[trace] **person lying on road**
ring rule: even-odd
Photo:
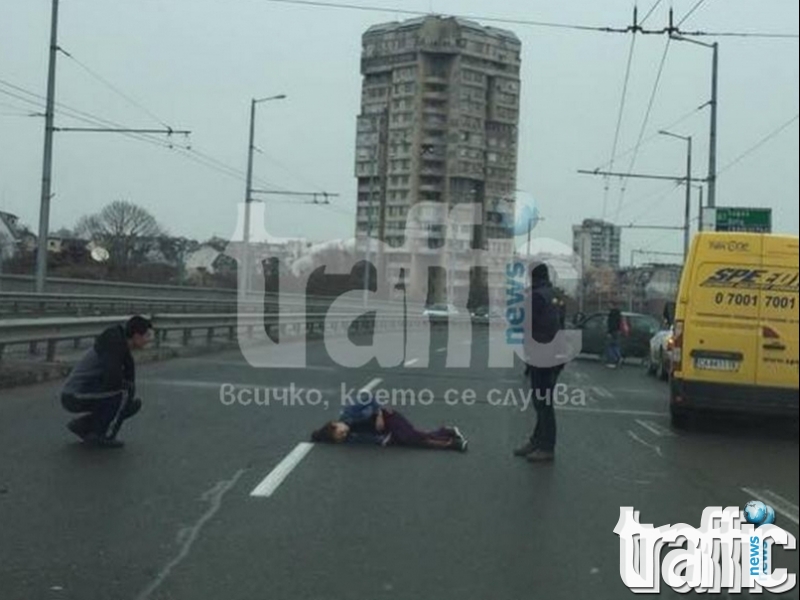
[[[384,446],[391,445],[438,449],[449,449],[464,452],[467,448],[468,443],[457,427],[442,427],[434,431],[426,432],[418,430],[401,414],[391,409],[382,407],[372,396],[367,402],[359,403],[345,407],[337,420],[331,421],[312,433],[311,441],[326,443],[364,443]]]

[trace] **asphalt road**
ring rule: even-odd
[[[619,576],[619,538],[613,533],[622,505],[641,510],[641,522],[660,525],[684,522],[697,526],[705,506],[743,506],[756,493],[779,505],[778,523],[797,537],[798,469],[797,423],[708,419],[686,433],[669,429],[666,384],[647,377],[642,366],[628,365],[613,372],[590,360],[576,360],[561,374],[568,405],[558,407],[558,450],[554,465],[532,465],[510,454],[526,438],[534,422],[533,409],[522,404],[527,391],[520,369],[488,369],[485,330],[471,347],[460,343],[451,353],[471,353],[470,367],[446,368],[446,333],[433,333],[427,367],[423,356],[406,356],[408,367],[341,369],[330,358],[322,342],[310,343],[308,369],[254,369],[236,352],[148,365],[138,371],[144,411],[123,427],[124,450],[89,450],[72,441],[54,384],[3,391],[0,406],[0,597],[4,600],[248,600],[266,598],[293,600],[413,600],[433,598],[466,600],[571,599],[615,600],[633,596]],[[470,440],[469,453],[375,447],[305,446],[311,430],[338,414],[344,390],[415,390],[416,406],[396,407],[422,428],[456,423]],[[269,497],[250,495],[285,458],[306,452]],[[235,393],[256,388],[271,406],[227,404]],[[797,553],[777,552],[776,563],[798,573]],[[302,387],[292,404],[282,390]],[[282,351],[273,349],[270,362],[281,365]],[[463,391],[474,390],[475,402],[463,401]],[[680,597],[662,585],[662,598]]]

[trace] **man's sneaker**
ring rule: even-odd
[[[463,440],[467,439],[465,437],[458,427],[454,426],[448,426],[443,429],[446,431],[454,438]]]
[[[554,452],[550,452],[539,450],[535,450],[534,452],[527,456],[527,461],[532,463],[551,462],[554,460]]]
[[[514,456],[523,457],[527,456],[532,453],[536,450],[535,446],[529,442],[522,446],[518,448],[513,451]]]
[[[455,450],[462,452],[467,452],[468,440],[461,438],[454,438],[451,447]]]

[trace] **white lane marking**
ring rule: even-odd
[[[290,391],[308,388],[303,388],[294,384],[281,386],[260,386],[256,384],[250,383],[214,382],[206,381],[148,379],[141,385],[150,386],[150,385],[157,386],[180,387],[211,389],[219,390],[223,385],[228,386],[233,386],[233,389],[251,389],[258,388],[259,392],[268,393]],[[340,390],[337,388],[318,388],[313,388],[323,393],[332,393]]]
[[[557,411],[578,412],[592,413],[593,414],[604,413],[620,415],[637,416],[663,417],[667,417],[669,413],[664,413],[652,411],[621,409],[614,409],[594,408],[574,406],[557,406],[555,407]]]
[[[799,520],[799,507],[788,500],[768,489],[756,490],[749,488],[741,488],[744,492],[748,494],[753,498],[761,501],[773,507],[774,510],[787,518],[796,525],[800,525]]]
[[[642,427],[655,435],[659,437],[676,437],[675,433],[664,427],[658,424],[651,421],[646,421],[639,419],[635,419],[636,423]]]
[[[313,448],[314,444],[306,442],[301,442],[284,458],[250,494],[253,497],[270,497],[292,471],[300,462]]]
[[[414,358],[406,361],[403,366],[406,367],[412,366],[413,365],[420,361],[419,360],[418,358]]]
[[[599,386],[592,386],[592,390],[597,394],[602,397],[608,399],[613,399],[613,395],[610,391],[603,387]]]
[[[651,389],[627,388],[614,388],[614,392],[619,393],[626,394],[641,395],[646,394],[650,394],[654,391]]]
[[[188,555],[202,528],[213,516],[220,509],[224,495],[234,486],[245,471],[240,469],[230,480],[218,482],[215,486],[207,491],[201,496],[201,500],[210,502],[209,508],[194,525],[181,529],[178,535],[179,552],[159,573],[156,577],[135,599],[140,600],[148,600],[166,579],[174,568],[180,564]]]
[[[630,437],[634,440],[643,445],[655,451],[658,456],[664,458],[660,447],[656,445],[650,444],[641,438],[631,430],[626,431]]]
[[[572,370],[574,371],[570,371],[575,380],[580,382],[585,381],[589,378],[588,377],[584,372],[577,370]]]
[[[359,394],[362,393],[369,393],[378,385],[383,381],[381,378],[374,378],[368,383],[359,390]]]
[[[201,365],[237,366],[245,368],[252,369],[250,364],[243,360],[207,359],[201,359],[189,357],[186,359],[194,363],[203,364]],[[298,371],[314,371],[329,372],[336,371],[338,367],[328,366],[314,365],[299,367],[295,365],[284,365],[276,363],[263,368],[266,370],[273,369],[292,369]]]
[[[436,350],[437,353],[445,352],[448,349],[445,347],[441,347]]]

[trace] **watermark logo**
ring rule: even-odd
[[[748,523],[758,526],[768,524],[773,524],[775,521],[775,512],[772,507],[758,500],[753,500],[746,504],[743,511],[745,519]]]
[[[225,253],[239,262],[238,332],[239,346],[246,361],[255,368],[271,368],[275,349],[280,349],[283,368],[306,368],[306,335],[311,329],[321,334],[331,358],[342,367],[359,368],[374,360],[383,368],[400,367],[407,356],[424,357],[430,352],[431,317],[416,309],[433,293],[445,293],[440,265],[457,266],[448,271],[455,282],[458,273],[485,272],[485,282],[501,282],[490,308],[500,308],[514,328],[515,339],[525,332],[523,290],[529,282],[516,280],[520,268],[512,240],[490,240],[484,247],[472,248],[470,235],[483,221],[483,209],[479,203],[465,203],[447,207],[438,202],[418,202],[408,208],[402,247],[391,246],[379,239],[339,240],[306,269],[274,268],[277,239],[264,229],[264,206],[259,203],[249,203],[251,210],[249,244],[244,243],[245,206],[241,204],[239,225]],[[489,331],[489,368],[512,368],[518,360],[543,368],[563,365],[579,353],[582,340],[580,331],[564,329],[553,343],[525,347],[520,343],[501,343],[509,333],[493,327]],[[349,278],[362,271],[364,282],[370,282],[370,290],[353,290],[340,293],[312,323],[307,313],[312,312],[306,293],[312,273],[324,270],[326,276]],[[469,367],[469,354],[463,351],[473,338],[473,325],[467,309],[467,294],[452,298],[459,316],[449,320],[446,368]],[[370,345],[356,344],[343,334],[361,326],[369,315],[374,332],[395,331],[406,335],[374,335]],[[267,264],[272,265],[270,275],[277,278],[278,292],[270,298],[269,316],[264,309]],[[533,202],[521,210],[530,218],[520,219],[531,227],[539,220]],[[387,303],[378,297],[402,288],[403,302]],[[367,277],[363,259],[369,243],[373,276]],[[501,283],[508,278],[513,293],[506,294]],[[398,256],[411,257],[406,263],[393,259]],[[565,246],[553,239],[549,246]],[[548,240],[536,240],[543,249]],[[553,257],[542,256],[544,262]]]
[[[450,388],[439,394],[428,388],[395,388],[357,389],[341,383],[339,387],[338,405],[344,408],[375,402],[381,406],[394,408],[427,407],[435,403],[450,407],[462,406],[471,407],[479,404],[498,408],[515,409],[525,413],[537,404],[545,404],[557,407],[587,407],[587,396],[583,390],[558,383],[549,391],[535,391],[530,388],[494,388],[479,392],[472,388]],[[268,387],[246,386],[227,383],[220,385],[219,400],[222,405],[228,407],[322,407],[327,410],[330,406],[337,406],[337,399],[333,398],[332,389],[325,390],[300,386],[293,383],[283,387]]]
[[[514,237],[526,235],[534,229],[538,224],[540,220],[540,215],[537,204],[530,193],[522,191],[518,191],[515,195],[515,214],[514,221],[509,228]]]
[[[772,569],[772,547],[776,544],[787,550],[796,550],[796,538],[775,524],[774,510],[759,501],[751,501],[741,511],[736,507],[708,507],[703,511],[699,530],[687,524],[664,525],[658,528],[639,522],[639,512],[632,507],[621,507],[619,520],[613,531],[620,537],[620,575],[625,585],[636,593],[656,594],[660,592],[661,580],[680,594],[692,590],[702,593],[719,593],[723,588],[737,594],[745,589],[760,593],[764,588],[778,594],[796,588],[796,574],[789,574],[786,569]],[[665,544],[672,549],[661,556]]]

